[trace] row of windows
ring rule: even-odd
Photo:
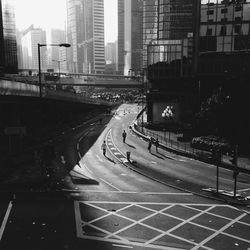
[[[235,35],[239,35],[244,33],[245,34],[249,33],[250,35],[250,27],[244,27],[244,28],[240,25],[229,26],[223,25],[221,27],[217,27],[217,30],[220,30],[219,35],[221,36],[225,36],[229,33],[233,31]],[[206,32],[206,36],[214,36],[217,35],[213,32],[216,30],[211,27],[207,27]]]
[[[241,6],[235,6],[234,10],[236,11],[234,12],[242,11],[243,9],[243,7]],[[207,10],[207,15],[213,15],[215,11],[214,9],[212,10]],[[224,8],[220,10],[222,14],[228,13],[228,9],[226,8]]]
[[[244,21],[242,18],[243,17],[235,17],[234,20],[235,23],[240,23]],[[221,20],[220,21],[224,23],[229,22],[229,21],[228,18],[221,18]],[[210,24],[211,23],[219,21],[220,20],[214,21],[214,19],[209,19],[207,20]],[[231,21],[230,22],[234,22],[232,21]]]

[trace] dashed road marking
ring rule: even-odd
[[[104,162],[99,155],[96,154],[97,159],[101,162]]]
[[[3,235],[8,219],[10,213],[13,205],[12,202],[13,201],[10,201],[6,212],[1,226],[0,231],[0,242],[1,240]]]

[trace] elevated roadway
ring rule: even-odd
[[[0,96],[10,96],[35,97],[39,97],[39,87],[38,85],[20,82],[7,80],[3,79],[0,79]],[[53,99],[81,103],[102,105],[106,105],[110,106],[111,104],[109,102],[101,100],[93,99],[87,97],[72,93],[63,91],[53,90],[43,88],[43,92],[42,94],[44,99]]]

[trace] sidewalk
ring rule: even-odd
[[[210,152],[208,152],[191,148],[190,142],[181,142],[177,140],[178,137],[183,135],[172,133],[159,131],[147,129],[141,126],[140,115],[138,115],[137,118],[131,126],[130,128],[132,129],[134,133],[146,140],[150,140],[151,136],[155,139],[158,138],[161,148],[174,153],[190,158],[194,158],[204,162],[213,164]],[[201,190],[201,192],[193,191],[196,188],[194,187],[189,191],[205,197],[215,199],[226,202],[233,205],[241,205],[245,206],[250,204],[250,196],[242,196],[237,193],[235,198],[232,192],[228,192],[224,190],[221,190],[217,193],[215,189],[211,188],[204,189],[200,187],[196,190]],[[240,157],[239,162],[240,168],[239,166],[240,171],[250,174],[250,168],[249,164],[250,160],[241,158]],[[231,169],[233,175],[233,166],[227,161],[229,160],[224,157],[220,167]],[[177,188],[185,190],[187,185],[183,182],[181,185],[175,183],[171,184],[171,179],[168,180],[170,186],[174,186]],[[132,162],[125,163],[126,167],[130,167],[137,172],[138,166]],[[191,187],[189,182],[188,186]]]
[[[191,140],[180,141],[184,138],[182,133],[176,133],[169,131],[162,131],[146,128],[142,126],[141,116],[139,116],[135,122],[134,129],[142,135],[145,139],[154,138],[159,140],[161,147],[165,148],[165,149],[173,152],[187,157],[192,158],[208,163],[213,163],[212,153],[208,151],[196,149],[190,146]],[[238,156],[238,169],[242,172],[250,174],[250,157],[242,157]],[[233,167],[230,161],[231,157],[226,155],[222,155],[221,167],[232,169]],[[146,115],[144,112],[143,116],[144,120],[143,123],[146,124]]]

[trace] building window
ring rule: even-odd
[[[211,15],[214,14],[214,10],[208,10],[207,13],[207,15]]]
[[[213,19],[209,19],[208,22],[209,23],[213,23]]]
[[[235,25],[234,30],[235,33],[237,34],[241,34],[241,26],[239,25]]]
[[[212,34],[212,28],[208,28],[206,34],[207,36],[211,36]]]
[[[223,14],[228,12],[228,9],[226,8],[222,9],[221,10],[222,15]]]
[[[220,35],[221,36],[226,36],[226,26],[222,26],[221,28]]]
[[[236,6],[235,9],[235,11],[241,11],[242,10],[242,6]]]
[[[239,23],[242,22],[242,18],[240,17],[235,17],[235,22]]]
[[[225,23],[229,20],[227,18],[223,18],[222,17],[221,22]]]

